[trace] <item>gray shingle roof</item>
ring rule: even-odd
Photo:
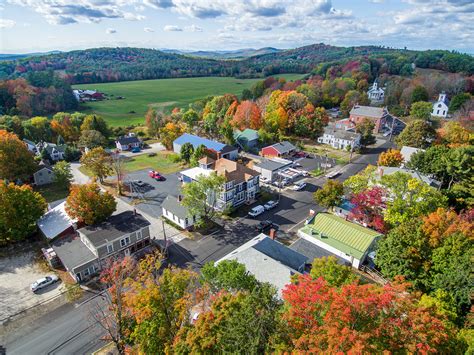
[[[93,260],[98,259],[87,247],[80,239],[80,237],[76,236],[69,236],[71,237],[61,238],[56,241],[52,243],[52,247],[60,259],[63,264],[71,271],[76,267],[86,263]]]
[[[264,159],[260,158],[261,160],[262,161],[254,165],[263,169],[273,171],[280,169],[288,165],[289,164],[284,164],[279,162],[267,159]]]
[[[188,209],[179,202],[177,197],[168,195],[161,205],[164,209],[172,213],[176,216],[183,219],[190,216],[189,215]]]
[[[306,263],[307,257],[291,249],[280,243],[269,238],[265,238],[253,246],[253,248],[270,257],[293,269],[297,270]]]
[[[294,150],[296,150],[296,148],[294,145],[287,141],[281,141],[283,142],[276,143],[270,146],[276,149],[280,154],[285,154]]]
[[[352,114],[370,117],[376,118],[380,118],[384,116],[385,112],[384,108],[367,106],[362,106],[356,105],[351,109],[350,114]]]
[[[119,214],[109,217],[108,220],[99,224],[84,227],[77,230],[86,236],[94,246],[99,246],[108,241],[112,241],[120,237],[134,232],[149,225],[151,223],[140,214],[136,214],[132,211],[126,211]]]
[[[306,240],[302,238],[300,238],[288,247],[291,249],[307,257],[308,263],[312,263],[314,259],[319,258],[331,256],[335,256],[340,264],[346,264],[347,262],[343,259],[318,246],[317,245]]]
[[[361,135],[358,133],[352,132],[339,129],[336,129],[332,126],[327,126],[329,127],[325,127],[324,132],[325,134],[334,136],[336,138],[347,140],[353,140],[359,137]]]
[[[126,145],[140,142],[138,138],[134,136],[132,137],[120,137],[118,140],[118,142],[122,145]]]

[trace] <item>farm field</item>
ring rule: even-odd
[[[210,95],[218,95],[229,93],[240,95],[245,88],[249,88],[257,81],[262,79],[239,79],[227,77],[199,77],[197,78],[184,78],[132,81],[111,83],[89,84],[74,85],[73,88],[97,90],[108,95],[109,100],[84,103],[81,111],[85,113],[94,113],[102,116],[112,126],[126,126],[134,124],[142,124],[144,120],[144,114],[150,106],[162,109],[166,112],[170,112],[172,108],[177,107],[184,108],[190,103]],[[299,79],[305,75],[299,74],[283,74],[278,76],[290,81]],[[125,98],[117,100],[118,95]]]

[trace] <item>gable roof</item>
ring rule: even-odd
[[[290,162],[286,164],[285,163],[269,159],[261,158],[260,157],[260,162],[256,163],[254,166],[267,170],[274,171],[281,169],[288,166],[292,164],[292,162]]]
[[[141,141],[135,136],[131,136],[133,137],[128,136],[126,137],[121,137],[117,140],[120,144],[121,145],[126,145],[135,143],[139,143]]]
[[[365,106],[356,105],[350,110],[350,115],[355,114],[353,115],[357,115],[364,116],[374,118],[382,118],[386,113],[384,108],[377,107]]]
[[[65,208],[65,202],[61,203],[44,214],[37,222],[38,227],[42,232],[48,239],[52,239],[56,237],[63,232],[74,225],[77,221],[77,219],[73,219],[66,213]]]
[[[172,213],[176,216],[183,219],[190,216],[187,207],[183,206],[178,200],[178,197],[168,195],[161,205],[163,209],[164,209]]]
[[[441,183],[438,181],[426,175],[420,173],[416,171],[405,168],[397,167],[391,167],[379,166],[377,171],[376,174],[376,178],[378,179],[382,177],[380,176],[393,174],[398,172],[405,173],[410,175],[414,178],[422,181],[430,186],[435,187],[439,187]]]
[[[275,149],[281,154],[285,154],[294,150],[296,150],[296,148],[294,145],[287,141],[281,141],[283,142],[276,143],[272,145],[268,146],[264,148],[263,149],[271,147]]]
[[[335,125],[331,125],[324,128],[324,134],[332,136],[336,138],[347,140],[354,140],[362,136],[358,133],[340,129],[337,129]]]
[[[45,149],[50,155],[54,149],[58,151],[59,152],[65,152],[67,145],[63,144],[64,145],[59,145],[52,143],[45,142],[37,144],[39,145],[39,150]]]
[[[223,153],[230,151],[236,150],[237,148],[232,147],[222,143],[205,138],[193,135],[188,133],[185,133],[178,138],[172,143],[182,145],[186,143],[191,143],[195,149],[200,145],[204,145],[208,149]]]
[[[382,236],[382,234],[346,220],[337,216],[327,213],[320,213],[315,216],[313,222],[300,229],[301,232],[326,244],[331,246],[344,253],[360,260],[376,238]]]
[[[400,152],[403,157],[405,163],[409,162],[411,158],[412,155],[417,153],[421,151],[425,151],[424,149],[406,146],[403,146]]]
[[[119,214],[111,216],[104,222],[90,226],[88,226],[78,229],[78,232],[86,236],[95,247],[99,246],[107,242],[111,242],[119,237],[132,233],[151,224],[151,223],[140,214],[136,214],[132,211],[126,211]]]
[[[59,238],[51,244],[54,250],[61,261],[66,267],[69,271],[73,272],[76,267],[97,259],[96,255],[83,243],[79,236],[73,235],[65,238]]]
[[[246,269],[251,273],[261,282],[268,282],[277,287],[280,293],[285,286],[291,282],[291,276],[299,273],[299,269],[303,268],[307,261],[307,257],[270,238],[266,235],[262,233],[216,262],[218,263],[224,260],[236,260],[245,265]]]
[[[220,158],[214,162],[213,169],[218,173],[216,174],[225,176],[226,181],[234,181],[237,183],[244,182],[248,180],[253,177],[261,175],[256,171],[251,169],[244,165],[228,159]]]
[[[236,140],[240,140],[249,141],[258,140],[259,136],[257,131],[252,129],[251,129],[248,128],[243,131],[236,130],[234,133],[234,139]]]
[[[315,244],[310,242],[303,238],[299,238],[299,239],[292,243],[289,248],[307,257],[307,263],[311,263],[317,258],[327,257],[332,256],[336,257],[339,264],[346,264],[347,261],[336,255],[335,255],[319,246]]]

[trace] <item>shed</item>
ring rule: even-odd
[[[181,202],[180,196],[177,197],[168,195],[161,205],[163,214],[162,213],[163,217],[167,219],[173,223],[179,225],[183,229],[191,229],[198,218],[195,216],[191,216],[187,207],[183,206]]]
[[[294,145],[287,141],[281,141],[283,142],[276,143],[272,145],[262,148],[261,153],[262,156],[267,157],[282,157],[290,155],[295,152],[296,152],[297,148]]]
[[[77,226],[77,220],[72,218],[66,213],[65,208],[65,202],[62,203],[53,208],[43,215],[37,222],[38,227],[44,236],[49,239],[53,239],[61,235],[67,234],[68,232],[72,232]]]
[[[242,131],[238,130],[237,129],[234,133],[234,138],[237,143],[244,149],[249,148],[253,148],[257,146],[259,137],[257,130],[249,129],[248,128]]]

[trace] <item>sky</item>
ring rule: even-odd
[[[142,0],[0,0],[0,53],[29,53],[41,51],[82,49],[96,47],[117,47],[130,46],[162,49],[199,50],[225,50],[262,47],[293,48],[315,43],[323,43],[341,46],[374,45],[414,49],[447,49],[474,54],[474,0]]]

